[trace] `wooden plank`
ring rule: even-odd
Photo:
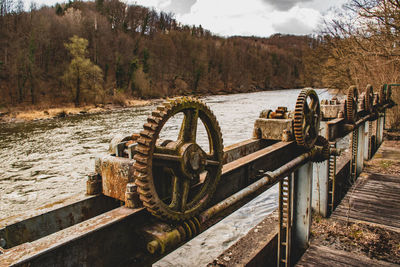
[[[352,252],[347,252],[334,249],[323,246],[319,246],[319,247],[312,245],[302,257],[296,266],[300,267],[319,266],[339,267],[346,266],[363,267],[367,266],[372,267],[400,266],[395,264],[382,261],[374,260],[366,257],[362,255],[358,255]]]

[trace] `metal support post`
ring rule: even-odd
[[[361,172],[362,172],[364,160],[364,124],[361,124],[358,128],[358,133],[357,152],[357,162],[356,173],[356,177],[358,177]]]
[[[328,214],[328,205],[329,199],[328,201],[329,196],[328,183],[329,183],[328,178],[328,161],[324,161],[321,163],[313,163],[313,184],[312,189],[313,187],[312,196],[312,208],[322,216],[327,218]],[[320,135],[324,136],[328,139],[329,138],[326,123],[321,123],[320,131]]]
[[[368,124],[368,160],[372,158],[372,150],[373,152],[372,143],[372,132],[373,128],[372,121],[369,121]]]
[[[383,136],[384,120],[384,116],[379,116],[377,120],[377,149],[380,146],[383,141]]]
[[[329,183],[328,168],[328,161],[324,161],[320,163],[313,163],[313,184],[312,189],[313,187],[312,196],[312,208],[323,217],[327,217],[328,215],[329,190],[328,187]]]
[[[369,143],[370,145],[369,137],[370,127],[369,129],[369,124],[368,122],[364,122],[364,134],[363,132],[364,138],[364,146],[363,150],[364,160],[368,160],[369,158]]]
[[[313,165],[310,161],[298,169],[295,173],[294,183],[294,187],[293,194],[294,192],[293,205],[293,215],[292,238],[292,242],[291,251],[292,255],[291,260],[292,262],[296,262],[308,247],[309,243],[310,232],[312,220],[311,214],[312,192],[312,183]]]
[[[291,257],[290,251],[291,247],[291,233],[293,216],[292,212],[293,202],[293,173],[279,182],[279,224],[278,245],[278,249],[277,266],[291,266],[290,256]]]

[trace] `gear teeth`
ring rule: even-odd
[[[135,182],[136,185],[144,190],[149,190],[148,184],[147,183],[140,180],[141,179],[136,179]]]
[[[134,174],[134,178],[135,176],[136,180],[145,180],[145,179],[147,176],[147,174],[142,172],[135,169]]]
[[[166,108],[165,106],[161,105],[162,106],[157,106],[156,108],[158,111],[165,112]]]
[[[146,130],[141,131],[140,134],[142,136],[150,139],[153,138],[154,132],[155,131],[151,131],[144,129]]]
[[[147,173],[147,164],[144,164],[139,161],[137,161],[137,155],[138,155],[137,153],[134,157],[134,158],[136,161],[134,165],[135,170],[139,171],[143,173]]]
[[[136,152],[137,152],[143,155],[148,155],[150,150],[150,148],[146,146],[143,146],[142,144],[135,147]]]
[[[348,90],[346,105],[346,117],[349,122],[353,123],[356,121],[357,113],[358,91],[356,87],[354,86],[350,86]],[[354,99],[355,97],[355,101]]]
[[[150,190],[145,189],[145,188],[140,187],[139,186],[137,190],[140,195],[140,199],[145,202],[150,203],[154,203],[154,201],[152,199],[152,195],[150,191]]]
[[[152,116],[155,117],[163,117],[163,115],[164,111],[157,110],[153,110],[155,111],[152,111]]]
[[[157,129],[157,125],[153,123],[145,123],[144,125],[144,129],[149,130],[155,131]]]
[[[160,117],[150,116],[147,118],[147,120],[150,124],[151,123],[158,125],[160,123],[161,119]]]
[[[136,154],[134,159],[138,162],[145,164],[147,163],[147,159],[148,159],[146,156],[138,154]]]
[[[137,141],[139,145],[145,146],[149,147],[151,144],[151,139],[144,136],[141,136]]]

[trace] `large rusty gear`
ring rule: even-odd
[[[171,221],[181,221],[191,218],[199,213],[209,201],[214,193],[221,174],[223,154],[223,141],[219,125],[214,114],[204,103],[196,99],[184,97],[170,100],[157,108],[148,118],[140,135],[136,149],[135,162],[134,166],[135,170],[134,176],[140,198],[148,211],[159,218]],[[179,134],[176,141],[157,142],[160,133],[167,120],[179,113],[183,114],[183,119]],[[199,118],[206,129],[210,152],[206,152],[196,143],[197,125]]]
[[[368,84],[366,88],[365,95],[365,108],[364,108],[366,112],[371,113],[373,112],[373,108],[374,94],[372,85]]]
[[[317,153],[317,155],[313,158],[312,159],[313,162],[315,162],[319,163],[329,159],[330,153],[330,145],[329,141],[325,138],[321,136],[318,136],[316,142],[315,141],[315,146],[319,146],[323,148],[322,149],[321,153]]]
[[[355,123],[357,119],[358,107],[358,89],[354,86],[350,86],[348,90],[346,104],[346,117],[347,121],[351,123]]]
[[[294,129],[295,137],[297,144],[307,149],[311,149],[316,141],[318,135],[320,122],[321,119],[320,112],[321,114],[319,101],[318,96],[314,90],[305,88],[300,93],[297,99],[295,110],[294,119]]]

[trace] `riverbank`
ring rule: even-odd
[[[11,107],[0,109],[0,123],[4,123],[25,122],[30,121],[51,119],[64,117],[83,114],[92,114],[105,112],[125,108],[145,106],[155,102],[160,102],[163,98],[143,99],[129,99],[122,97],[117,97],[113,103],[92,105],[85,105],[78,107],[76,107],[71,103],[64,105],[59,104],[50,106],[45,104],[32,106],[23,106]],[[214,95],[247,94],[242,92],[220,92]],[[253,93],[265,91],[272,91],[283,90],[276,88],[274,89],[268,89],[252,91],[246,93]],[[330,94],[335,95],[340,94],[339,89],[328,89]],[[193,96],[198,97],[212,96],[209,94],[202,94],[198,95]],[[282,89],[286,91],[291,89]]]
[[[5,123],[22,122],[40,120],[59,118],[76,115],[83,114],[92,114],[110,111],[123,108],[127,108],[143,106],[148,105],[153,102],[160,101],[160,99],[143,100],[141,99],[126,99],[123,105],[119,104],[107,104],[87,105],[76,107],[72,104],[69,104],[61,106],[48,106],[44,105],[40,106],[16,107],[9,108],[5,110],[0,111],[0,122]]]

